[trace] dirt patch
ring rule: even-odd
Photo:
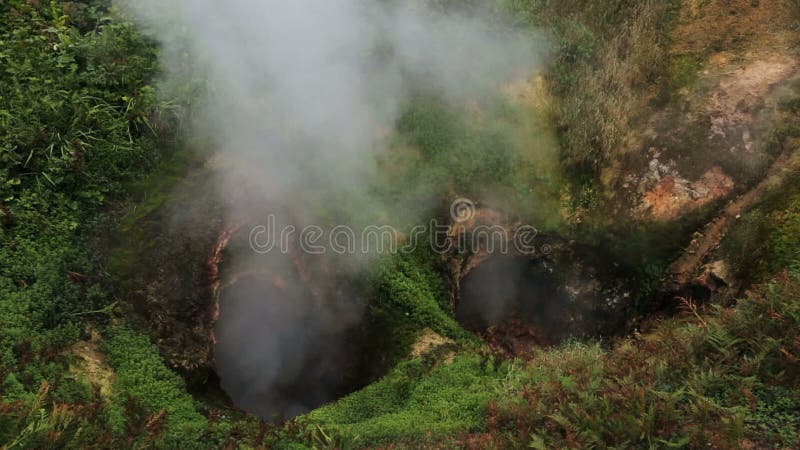
[[[767,94],[778,84],[792,77],[800,66],[796,58],[785,55],[772,55],[763,60],[757,60],[743,67],[734,67],[720,79],[718,88],[712,91],[705,113],[711,120],[711,136],[732,141],[731,152],[754,152],[754,139],[751,128],[755,120],[755,113],[764,106]]]
[[[777,154],[768,142],[775,121],[779,87],[787,84],[800,71],[800,59],[796,50],[798,36],[794,28],[800,15],[796,2],[777,0],[714,0],[691,0],[683,6],[679,23],[672,34],[673,44],[669,53],[673,59],[687,58],[703,61],[696,66],[690,65],[681,69],[698,72],[690,74],[694,81],[679,91],[677,97],[656,111],[645,121],[641,133],[640,151],[633,154],[622,167],[614,167],[611,172],[625,174],[622,188],[634,217],[644,220],[673,220],[719,200],[752,187],[764,176]]]
[[[662,164],[655,158],[650,164],[654,169],[648,176],[658,177],[658,181],[655,188],[645,194],[639,207],[642,214],[658,220],[671,220],[675,219],[684,212],[696,209],[727,196],[734,189],[734,182],[720,167],[716,166],[708,170],[699,180],[692,182],[679,176],[675,169]]]
[[[112,388],[115,378],[115,374],[112,368],[105,363],[106,355],[100,351],[99,346],[101,338],[100,333],[94,329],[90,329],[90,339],[76,342],[70,349],[68,353],[71,357],[71,361],[69,371],[79,377],[82,378],[98,389],[101,397],[107,401],[111,399],[113,393]]]
[[[430,329],[425,329],[413,344],[411,348],[410,355],[413,358],[421,357],[431,353],[438,348],[447,345],[452,345],[456,343],[452,340],[442,336]]]

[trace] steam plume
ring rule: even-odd
[[[534,38],[476,13],[439,13],[423,2],[342,0],[139,0],[124,4],[163,45],[163,61],[167,75],[163,86],[176,86],[187,76],[186,61],[191,59],[190,74],[204,78],[208,87],[201,100],[194,129],[211,137],[218,152],[247,163],[246,181],[259,185],[270,198],[276,199],[306,221],[315,219],[303,201],[340,189],[359,191],[370,174],[380,129],[391,129],[403,103],[413,91],[431,92],[453,101],[467,100],[538,65]],[[247,359],[241,370],[247,371],[247,383],[259,385],[242,387],[223,377],[223,384],[234,397],[273,391],[305,370],[319,370],[311,363],[318,339],[330,341],[329,330],[341,330],[339,309],[304,303],[263,308],[273,317],[268,323],[281,323],[303,338],[278,340],[269,327],[256,327],[251,334],[239,333]],[[216,189],[228,189],[243,179],[218,181]],[[302,404],[290,407],[292,415],[316,405]],[[265,292],[261,301],[278,302]],[[242,295],[255,295],[249,289],[240,289]],[[264,414],[276,412],[263,407]],[[236,321],[232,316],[221,320]]]

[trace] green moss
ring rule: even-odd
[[[462,328],[454,318],[450,308],[449,296],[435,256],[427,248],[420,248],[413,253],[393,255],[382,261],[371,276],[371,302],[364,321],[367,327],[365,340],[370,343],[366,360],[373,361],[383,361],[383,367],[387,370],[407,357],[412,345],[423,331],[427,329],[466,345],[478,343],[476,337]]]
[[[705,65],[707,55],[691,53],[691,54],[678,55],[672,58],[666,76],[665,82],[663,82],[661,91],[656,101],[661,105],[680,99],[682,95],[682,90],[693,86],[698,79],[701,71]]]
[[[132,401],[143,410],[145,418],[157,416],[162,410],[166,413],[164,430],[159,439],[159,445],[168,448],[204,448],[202,437],[207,427],[207,421],[197,410],[191,396],[187,393],[184,380],[166,366],[156,347],[147,338],[123,326],[118,326],[108,330],[108,339],[105,343],[104,348],[108,355],[108,362],[115,369],[116,377],[113,387],[114,397],[112,401],[110,414],[118,432],[125,432],[121,425],[126,424],[131,418],[125,416],[126,405]]]
[[[417,358],[400,364],[386,377],[362,390],[307,415],[301,420],[313,423],[320,423],[327,429],[359,438],[359,445],[370,445],[389,442],[413,443],[434,440],[464,432],[478,431],[485,426],[485,412],[487,404],[505,373],[502,366],[477,355],[465,354],[457,356],[451,363],[433,364]]]

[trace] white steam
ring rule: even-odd
[[[126,5],[149,26],[163,44],[166,69],[183,67],[188,54],[195,62],[193,70],[202,71],[210,87],[198,126],[214,136],[218,150],[247,157],[261,169],[270,189],[285,193],[297,189],[330,189],[332,183],[350,183],[363,178],[370,165],[377,129],[393,126],[399,107],[412,89],[425,89],[455,99],[467,98],[511,78],[538,64],[532,36],[506,30],[478,17],[437,13],[418,2],[398,2],[351,0],[235,0],[223,2],[210,0],[139,0]]]
[[[335,0],[127,0],[125,5],[162,44],[166,90],[185,83],[187,77],[205,79],[207,88],[197,103],[195,130],[211,137],[217,151],[235,160],[246,161],[247,172],[236,175],[262,187],[269,198],[278,199],[298,217],[313,221],[313,215],[297,197],[312,198],[340,190],[357,191],[373,176],[374,153],[379,152],[382,132],[392,129],[403,104],[415,92],[436,95],[455,103],[478,97],[505,82],[527,76],[540,60],[534,36],[514,30],[492,13],[438,13],[421,1]],[[331,331],[343,328],[334,314],[323,305],[296,305],[297,310],[278,314],[266,307],[272,320],[288,330],[285,345],[274,345],[271,327],[260,327],[255,342],[271,341],[256,349],[252,341],[239,346],[247,359],[242,368],[249,383],[260,382],[260,386],[239,387],[242,396],[254,390],[268,394],[304,371],[317,370],[311,350],[331,347]],[[284,412],[292,415],[316,405],[304,403]],[[216,189],[229,189],[241,179],[215,183]],[[301,317],[304,323],[288,324],[294,317]],[[267,407],[262,415],[280,413]],[[240,325],[254,326],[245,319]]]

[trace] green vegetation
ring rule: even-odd
[[[321,424],[332,435],[340,434],[339,441],[369,446],[387,442],[414,447],[421,445],[447,446],[475,442],[498,447],[583,448],[594,446],[658,448],[740,447],[748,441],[757,447],[791,448],[798,444],[800,419],[800,345],[800,273],[783,274],[732,308],[715,307],[698,316],[691,314],[664,322],[651,332],[618,343],[609,351],[595,344],[570,343],[555,349],[542,349],[529,361],[498,364],[468,351],[453,355],[451,350],[400,364],[387,377],[363,390],[303,417],[300,423]]]
[[[606,353],[596,348],[580,345],[542,354],[530,362],[526,377],[517,391],[523,399],[500,405],[497,414],[498,428],[515,426],[506,430],[512,435],[550,446],[590,446],[599,444],[617,446],[698,446],[707,444],[726,448],[739,447],[746,438],[761,448],[766,446],[791,447],[797,443],[799,373],[794,354],[797,350],[798,284],[797,274],[785,274],[732,309],[715,308],[706,315],[664,322],[650,334],[618,344],[613,351]],[[785,395],[780,403],[771,403],[776,392]],[[767,423],[773,426],[774,433],[762,433]]]
[[[164,205],[169,189],[195,159],[175,138],[181,106],[159,100],[152,83],[158,72],[156,47],[100,0],[66,2],[0,1],[0,343],[0,448],[226,448],[351,448],[382,445],[399,447],[664,448],[793,448],[800,445],[800,186],[795,178],[741,218],[719,253],[756,286],[734,306],[687,304],[686,312],[612,344],[573,342],[537,351],[530,360],[499,360],[455,320],[439,258],[425,249],[382,259],[363,281],[369,298],[364,331],[372,346],[367,356],[385,376],[363,389],[297,419],[279,425],[265,424],[232,408],[192,396],[182,376],[168,367],[152,340],[121,316],[110,293],[135,256],[129,245],[109,256],[105,247],[110,240],[144,241],[133,224]],[[577,181],[575,203],[591,202],[596,172],[626,140],[631,123],[651,100],[673,101],[675,92],[693,83],[703,60],[692,55],[665,59],[665,34],[675,18],[677,1],[506,0],[524,26],[531,24],[552,29],[557,43],[554,64],[546,79],[556,96],[552,111],[534,111],[507,98],[484,99],[477,105],[453,105],[431,97],[417,97],[404,106],[389,155],[379,162],[386,176],[371,195],[398,210],[385,215],[412,226],[445,199],[460,196],[492,200],[543,226],[562,231],[560,198],[565,180]],[[622,227],[607,248],[642,279],[642,299],[652,293],[686,229],[697,228],[690,217],[681,225]],[[109,392],[100,392],[92,373],[83,371],[74,344],[91,342],[101,370],[109,371]],[[787,123],[775,140],[785,144],[800,136],[796,123]],[[415,343],[428,332],[443,341],[422,352],[414,352]],[[591,244],[607,229],[601,223],[581,236]],[[780,108],[797,115],[797,99],[788,99]],[[117,211],[136,204],[123,219]]]
[[[350,396],[346,397],[331,405],[319,409],[304,417],[302,422],[319,423],[327,430],[347,436],[360,445],[372,445],[382,443],[417,445],[425,442],[434,443],[445,437],[460,433],[481,431],[485,427],[487,402],[495,396],[502,380],[511,369],[509,363],[500,364],[477,355],[469,354],[449,357],[440,353],[425,359],[414,359],[400,364],[385,378]]]
[[[733,267],[738,269],[736,275],[745,279],[761,279],[793,265],[800,259],[800,192],[796,177],[787,182],[787,188],[777,191],[763,201],[741,219],[722,243],[721,254]]]
[[[175,373],[166,367],[156,347],[146,338],[125,327],[114,327],[108,330],[108,339],[105,350],[108,355],[108,362],[117,374],[113,387],[115,395],[108,412],[110,427],[121,434],[138,427],[130,422],[138,420],[139,433],[134,433],[130,436],[135,439],[151,439],[143,432],[147,421],[163,412],[164,432],[157,440],[158,446],[189,448],[203,448],[201,438],[207,427],[207,421],[195,408],[194,400],[186,391],[184,381]]]
[[[755,207],[740,218],[721,244],[720,256],[728,261],[735,270],[737,277],[747,280],[762,280],[783,269],[795,265],[800,257],[800,182],[795,173],[783,182],[783,186],[778,186],[762,199]],[[792,87],[792,92],[778,105],[783,114],[776,121],[772,137],[769,143],[773,153],[778,153],[786,148],[795,148],[800,135],[797,131],[800,126],[800,115],[793,105],[800,99],[800,86],[796,82]]]
[[[550,80],[560,100],[556,119],[560,129],[562,160],[571,170],[597,176],[603,164],[609,162],[619,148],[625,145],[632,120],[638,117],[647,103],[649,88],[655,85],[665,70],[667,33],[676,16],[680,1],[658,1],[605,0],[589,2],[578,0],[507,0],[523,21],[554,30],[557,42],[554,66],[550,73]]]
[[[82,336],[87,319],[101,322],[114,300],[105,293],[102,257],[96,236],[108,230],[108,218],[102,214],[110,199],[123,199],[127,194],[126,188],[170,156],[168,141],[175,123],[173,106],[156,100],[155,90],[148,85],[157,71],[157,50],[127,22],[117,19],[103,2],[64,3],[10,1],[0,4],[0,159],[4,163],[0,175],[0,268],[0,442],[13,448],[87,445],[110,446],[128,439],[130,417],[125,417],[123,403],[131,396],[153,410],[169,407],[175,418],[169,418],[165,442],[203,419],[183,406],[174,401],[187,394],[178,386],[179,378],[165,367],[151,343],[121,331],[113,332],[109,347],[117,371],[117,395],[106,412],[99,397],[82,378],[68,371],[72,359],[68,347]]]
[[[451,309],[449,296],[443,281],[444,275],[439,271],[436,258],[424,248],[411,254],[402,254],[390,257],[383,261],[372,276],[370,291],[372,299],[364,321],[367,326],[367,341],[372,343],[372,351],[379,354],[369,355],[366,359],[372,361],[383,360],[387,370],[407,357],[413,344],[425,330],[431,330],[440,335],[461,343],[474,346],[478,343],[474,335],[462,328],[455,319]]]
[[[110,304],[95,282],[96,262],[88,247],[90,237],[102,223],[98,212],[107,197],[121,195],[123,182],[141,175],[142,170],[158,161],[158,138],[150,128],[145,111],[154,108],[152,90],[145,81],[154,74],[155,52],[128,24],[109,23],[84,33],[76,26],[69,26],[71,19],[55,2],[49,8],[28,6],[25,2],[7,2],[0,6],[4,19],[0,27],[0,57],[3,63],[0,73],[0,95],[3,99],[0,121],[3,168],[0,181],[2,187],[3,245],[0,249],[2,276],[0,283],[0,350],[3,373],[13,372],[20,361],[33,359],[46,366],[54,353],[80,336],[81,314]],[[97,23],[104,11],[92,3],[75,9],[73,22],[81,24]],[[31,373],[23,383],[32,393],[37,391],[43,378]]]
[[[662,83],[662,89],[656,101],[667,102],[674,101],[680,98],[683,89],[691,87],[697,79],[700,72],[706,60],[706,55],[694,54],[680,55],[674,56],[668,70],[666,83]]]
[[[389,177],[377,183],[376,194],[384,203],[404,206],[398,210],[414,212],[410,216],[419,219],[430,215],[430,205],[418,202],[421,197],[434,199],[468,197],[477,201],[485,199],[501,199],[506,207],[545,227],[556,227],[559,221],[561,173],[557,158],[555,140],[544,124],[545,118],[533,111],[530,106],[517,104],[505,98],[496,98],[471,107],[480,111],[470,110],[463,105],[448,104],[434,98],[420,97],[406,105],[397,123],[397,133],[393,149],[379,163]]]

